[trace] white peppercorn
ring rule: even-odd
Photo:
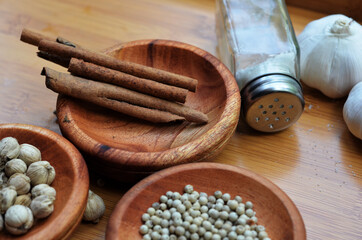
[[[223,226],[224,222],[222,219],[218,219],[218,221],[217,219],[214,225],[216,228],[221,228]]]
[[[249,209],[250,207],[250,209],[253,208],[253,203],[251,201],[247,201],[246,203],[245,201],[245,208]]]
[[[192,185],[187,185],[184,187],[184,191],[189,194],[191,194],[194,190]]]
[[[154,215],[156,210],[152,207],[151,207],[147,209],[147,212],[150,216]]]
[[[248,208],[245,212],[245,213],[250,219],[253,215],[254,217],[254,211],[250,208]]]
[[[160,202],[162,203],[166,203],[168,199],[169,198],[165,195],[162,195],[160,198]]]
[[[229,215],[229,219],[231,222],[235,222],[238,218],[238,216],[236,212],[231,212]]]
[[[192,233],[190,237],[191,239],[192,240],[198,240],[199,238],[199,237],[198,233],[193,233],[193,235]]]
[[[162,227],[160,225],[156,225],[153,227],[153,231],[155,231],[161,233]]]
[[[219,217],[223,220],[227,220],[229,216],[228,212],[224,211],[220,212],[220,213]]]
[[[215,190],[214,195],[217,199],[222,197],[222,195],[223,195],[221,191],[216,191]]]
[[[142,234],[144,234],[148,233],[149,229],[148,226],[144,225],[141,225],[140,230],[139,228],[139,232]]]

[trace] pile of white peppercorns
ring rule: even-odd
[[[189,239],[194,240],[202,239],[207,240],[270,240],[264,226],[256,224],[258,220],[256,217],[252,202],[248,201],[243,204],[241,196],[237,196],[232,200],[230,194],[217,191],[212,195],[208,196],[206,193],[194,191],[192,184],[184,186],[184,194],[169,191],[160,197],[160,201],[152,204],[152,207],[148,208],[147,212],[142,215],[143,224],[138,231],[143,235],[143,240],[185,240]]]

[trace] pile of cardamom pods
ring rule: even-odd
[[[27,143],[19,144],[16,138],[10,137],[5,137],[0,142],[0,232],[5,227],[8,232],[15,235],[25,234],[34,224],[34,219],[42,219],[47,217],[54,211],[54,202],[56,198],[56,190],[50,186],[55,177],[55,171],[48,161],[42,160],[40,150],[36,147]]]

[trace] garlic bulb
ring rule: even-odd
[[[362,81],[354,86],[350,92],[348,97],[344,105],[343,110],[343,117],[346,124],[350,132],[355,136],[360,139],[362,139]]]
[[[5,137],[7,138],[3,138],[0,142],[0,171],[2,171],[4,169],[6,162],[10,160],[11,159],[18,157],[18,156],[20,152],[20,146],[18,142],[15,138],[11,137]]]
[[[29,177],[33,186],[40,184],[46,184],[50,185],[53,181],[55,177],[55,171],[48,161],[38,161],[29,165],[26,175]]]
[[[9,178],[8,183],[9,186],[14,186],[16,190],[18,195],[27,194],[30,190],[31,187],[30,182],[30,178],[24,174],[20,173],[15,173]]]
[[[55,200],[56,196],[56,190],[52,187],[46,184],[39,184],[32,188],[31,193],[32,197],[35,198],[42,195],[46,195],[47,196],[51,199]]]
[[[5,172],[8,177],[16,173],[25,173],[27,169],[27,165],[26,164],[23,160],[19,159],[13,159],[9,161],[8,161],[5,166]]]
[[[30,206],[31,200],[31,195],[29,192],[28,194],[20,195],[17,196],[15,200],[14,205],[22,205],[28,207]]]
[[[26,233],[32,226],[33,224],[33,216],[31,210],[27,207],[20,205],[14,205],[8,209],[5,215],[5,226],[8,231],[13,234],[18,235]]]
[[[301,55],[301,79],[306,85],[317,89],[330,98],[338,98],[346,96],[354,85],[362,80],[362,26],[352,19],[338,13],[337,15],[331,15],[309,23],[298,37]]]
[[[0,211],[2,214],[6,212],[14,203],[16,199],[17,193],[14,186],[8,186],[10,187],[3,188],[0,192]]]
[[[41,153],[39,149],[32,145],[24,143],[20,145],[20,152],[18,158],[24,161],[28,167],[31,163],[33,163],[41,160]]]
[[[83,220],[86,221],[93,221],[91,222],[96,223],[98,222],[100,217],[102,217],[105,211],[105,205],[103,200],[101,197],[89,190],[87,203],[85,211],[83,216]]]
[[[34,217],[39,219],[48,217],[53,211],[54,210],[53,199],[52,199],[45,195],[42,195],[35,198],[31,201],[30,208],[34,216]]]

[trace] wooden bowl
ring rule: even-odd
[[[32,227],[26,234],[18,236],[11,235],[4,230],[0,232],[0,239],[66,239],[74,230],[81,220],[86,206],[89,186],[89,180],[87,167],[79,151],[67,140],[58,134],[44,128],[30,125],[20,124],[0,124],[0,139],[10,136],[16,138],[20,144],[25,143],[31,144],[35,146],[41,151],[42,159],[48,161],[55,168],[56,174],[55,179],[51,185],[56,191],[57,195],[54,204],[54,211],[49,217],[42,220],[37,220]]]
[[[105,175],[124,181],[132,182],[153,172],[161,169],[179,164],[211,159],[218,154],[234,132],[238,121],[240,109],[240,96],[238,87],[232,74],[219,60],[210,54],[196,47],[179,42],[164,40],[141,40],[118,45],[107,50],[106,53],[119,59],[130,61],[162,69],[195,78],[199,81],[196,93],[189,92],[185,104],[207,114],[210,120],[208,124],[201,125],[186,123],[155,124],[146,122],[66,96],[59,96],[57,103],[57,114],[61,131],[84,155],[89,167]]]
[[[306,240],[306,232],[303,220],[298,210],[290,198],[277,186],[265,178],[245,169],[228,165],[215,163],[191,163],[169,168],[158,172],[142,180],[128,191],[117,204],[111,215],[107,226],[106,235],[106,240],[134,240],[142,238],[139,232],[139,228],[142,224],[141,217],[153,203],[159,201],[159,197],[169,191],[178,192],[182,194],[185,185],[189,184],[193,185],[195,191],[207,193],[209,195],[213,194],[216,190],[220,190],[224,193],[229,193],[233,199],[237,194],[243,198],[243,202],[250,201],[254,204],[254,210],[258,219],[258,224],[264,225],[268,234],[271,239],[300,240]]]

